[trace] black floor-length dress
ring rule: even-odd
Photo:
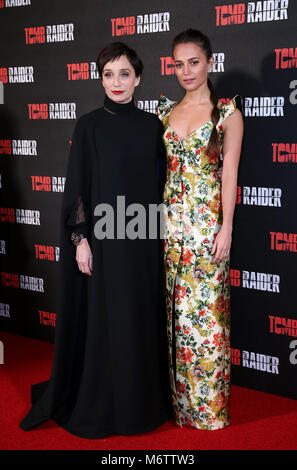
[[[163,285],[162,238],[117,238],[117,196],[125,196],[125,207],[133,203],[142,204],[148,212],[149,205],[161,203],[166,174],[166,153],[162,140],[163,127],[156,115],[137,109],[134,100],[125,104],[115,103],[105,95],[104,105],[80,117],[75,125],[67,169],[60,221],[60,253],[54,357],[50,379],[31,386],[31,408],[19,425],[24,430],[29,430],[50,418],[72,434],[86,438],[99,438],[114,434],[133,434],[152,430],[168,420],[172,413],[167,356],[166,323]],[[79,271],[75,256],[77,251],[70,238],[73,231],[87,234],[93,258],[93,269],[91,277]],[[103,202],[114,208],[115,239],[98,239],[94,233],[94,226],[101,218],[93,214],[95,207]],[[126,224],[136,216],[126,216]]]

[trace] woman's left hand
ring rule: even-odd
[[[214,255],[211,261],[212,264],[218,263],[220,262],[229,255],[231,246],[232,238],[232,230],[228,228],[226,228],[222,226],[215,239],[211,253],[211,255]]]

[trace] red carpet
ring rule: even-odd
[[[0,339],[4,345],[4,364],[0,366],[0,411],[1,421],[0,450],[42,449],[46,450],[50,449],[119,450],[136,450],[140,449],[149,450],[236,450],[286,450],[297,449],[297,401],[247,389],[232,385],[231,408],[232,424],[225,429],[214,431],[202,431],[191,428],[178,428],[173,422],[169,422],[152,432],[130,436],[114,436],[103,439],[82,439],[68,433],[56,425],[53,420],[45,422],[33,430],[25,432],[19,427],[19,423],[29,409],[30,403],[30,384],[49,379],[53,356],[53,344],[27,338],[13,334],[0,332]]]

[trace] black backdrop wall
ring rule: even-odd
[[[152,113],[161,93],[176,101],[184,94],[177,82],[171,60],[171,40],[176,34],[189,27],[200,29],[211,37],[215,61],[211,77],[219,96],[227,100],[237,93],[243,97],[245,132],[238,182],[238,198],[234,221],[233,242],[231,254],[233,383],[297,399],[297,366],[296,255],[297,251],[296,184],[297,152],[296,126],[297,92],[297,40],[296,36],[297,2],[292,0],[259,1],[255,2],[222,0],[152,1],[62,0],[0,0],[1,29],[0,90],[4,103],[0,105],[1,219],[0,253],[1,270],[0,329],[53,342],[55,329],[56,283],[59,258],[58,223],[69,150],[74,125],[79,116],[101,106],[104,94],[95,65],[99,50],[110,41],[121,40],[135,48],[144,61],[145,68],[141,84],[135,91],[138,106]]]

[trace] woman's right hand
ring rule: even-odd
[[[91,250],[87,238],[83,238],[79,243],[76,248],[76,259],[80,271],[85,274],[90,275],[92,274],[92,258],[93,258]]]

